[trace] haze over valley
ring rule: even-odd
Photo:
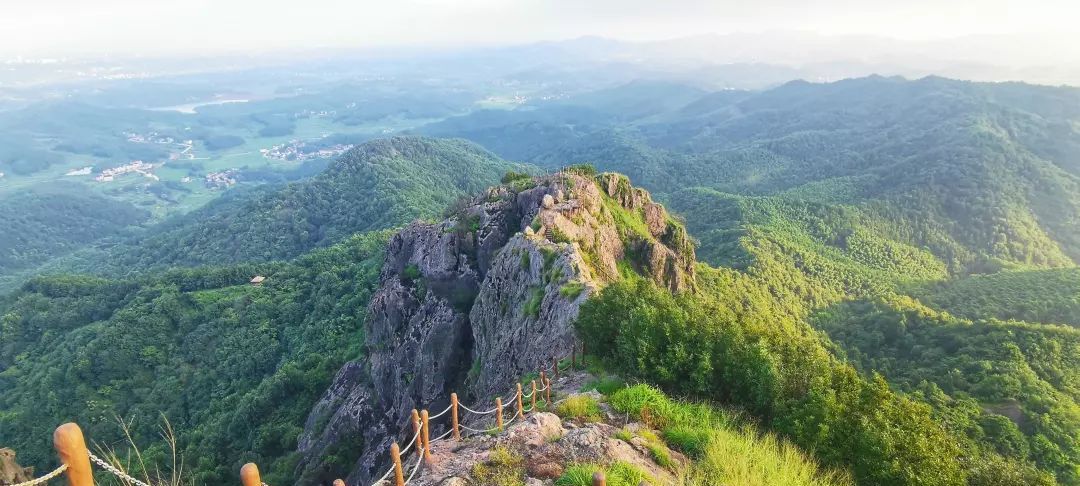
[[[105,0],[93,8],[66,0],[7,6],[0,25],[0,315],[0,485],[25,485],[51,471],[74,486],[125,483],[103,461],[153,486],[251,484],[590,485],[595,472],[617,485],[1080,485],[1080,47],[1071,28],[1080,11],[1070,2],[809,2],[574,2],[408,1],[399,6],[316,0],[303,7],[286,2],[142,2]],[[83,471],[59,445],[72,431],[75,423],[98,461]],[[394,453],[406,464],[398,483]]]

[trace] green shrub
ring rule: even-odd
[[[543,288],[534,288],[531,292],[529,297],[524,306],[524,312],[526,316],[538,317],[544,296],[544,292]]]
[[[415,281],[421,278],[422,276],[421,272],[416,264],[409,264],[402,270],[401,277],[404,282],[411,285]]]
[[[531,181],[533,176],[523,172],[507,171],[500,181],[504,184],[509,184],[513,183],[517,181],[527,180]]]
[[[605,472],[607,486],[637,486],[643,481],[655,485],[654,479],[634,465],[621,461],[616,461],[606,468],[593,464],[578,464],[572,465],[565,470],[562,476],[556,480],[555,486],[592,486],[592,477],[595,472]]]
[[[647,447],[653,459],[657,464],[666,469],[673,470],[675,465],[666,447],[660,444],[654,443],[649,443]]]
[[[527,251],[523,251],[521,254],[521,263],[520,263],[522,270],[527,270],[531,267],[530,253]]]
[[[578,395],[566,399],[556,407],[556,414],[565,419],[569,418],[581,420],[587,422],[599,422],[601,419],[601,410],[598,403],[592,398],[586,395]]]
[[[498,446],[490,453],[487,462],[474,465],[471,472],[473,479],[480,484],[494,486],[517,486],[524,485],[525,470],[522,466],[523,459],[503,446]]]
[[[664,438],[668,444],[679,450],[692,458],[697,459],[703,456],[710,439],[710,431],[699,427],[687,426],[676,426],[667,428],[663,432]]]
[[[592,177],[597,176],[598,172],[595,166],[591,164],[585,163],[578,164],[572,165],[566,168],[566,172],[581,175],[587,177]]]
[[[604,376],[591,381],[582,386],[581,391],[585,391],[594,390],[606,396],[609,396],[626,387],[626,382],[617,377],[609,376]]]
[[[595,472],[604,470],[600,467],[593,464],[575,464],[566,468],[564,472],[555,482],[555,486],[592,486],[592,477]]]
[[[570,281],[560,287],[560,295],[571,300],[577,298],[585,288],[583,283],[575,281]]]

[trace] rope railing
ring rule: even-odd
[[[439,442],[452,436],[454,441],[462,441],[462,430],[478,434],[498,433],[528,414],[538,410],[537,400],[542,400],[547,410],[564,401],[551,402],[552,383],[550,373],[558,381],[560,372],[577,368],[578,352],[574,348],[570,354],[570,362],[564,366],[558,358],[552,358],[551,363],[538,371],[539,378],[528,383],[530,389],[527,393],[523,391],[523,383],[519,382],[507,397],[495,397],[495,407],[484,411],[478,411],[481,407],[475,403],[472,409],[459,401],[456,393],[451,393],[450,406],[433,416],[425,409],[412,411],[413,436],[402,450],[395,441],[390,448],[392,466],[371,486],[376,486],[392,480],[393,486],[406,486],[417,476],[424,462],[432,462],[430,431],[431,422],[450,413],[450,428],[434,439]],[[76,423],[65,423],[55,430],[53,440],[61,465],[46,475],[10,486],[39,486],[65,474],[69,486],[94,486],[92,464],[117,477],[126,486],[156,486],[131,476],[121,468],[95,455],[87,449],[82,431]],[[239,470],[242,486],[267,486],[261,479],[257,464],[247,463]],[[494,413],[494,425],[485,429],[474,428],[479,424],[467,425],[460,420],[459,408],[481,419]],[[413,451],[415,446],[416,459],[406,479],[401,457]],[[584,365],[585,346],[582,344],[580,364]],[[341,479],[334,481],[335,486],[345,486]],[[511,417],[504,421],[508,407]]]
[[[12,485],[13,486],[35,486],[39,484],[45,483],[63,473],[67,470],[67,464],[63,464],[46,475],[34,479]]]

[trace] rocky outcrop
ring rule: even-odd
[[[543,412],[533,413],[507,427],[503,433],[496,435],[474,435],[458,442],[451,438],[432,441],[432,461],[422,468],[410,484],[435,486],[485,484],[475,475],[479,468],[492,469],[501,460],[495,457],[502,454],[503,467],[507,458],[512,458],[515,465],[502,473],[522,476],[525,484],[552,485],[571,464],[594,464],[608,466],[617,462],[626,464],[646,474],[653,484],[674,484],[676,470],[688,463],[688,459],[659,440],[648,441],[645,437],[656,437],[658,433],[642,423],[627,420],[625,415],[611,410],[596,391],[580,393],[581,386],[592,378],[586,372],[564,377],[555,386],[557,396],[567,398],[577,395],[587,395],[598,404],[602,412],[602,421],[590,422],[572,418],[561,418],[556,414]],[[653,450],[661,450],[671,463],[666,465],[657,464]]]
[[[326,458],[360,457],[348,466],[350,485],[380,476],[387,463],[386,451],[393,440],[409,435],[408,419],[413,408],[444,409],[452,391],[471,403],[506,393],[517,377],[540,368],[571,351],[574,340],[572,324],[582,302],[608,282],[618,279],[622,261],[660,284],[679,292],[693,287],[693,249],[680,226],[642,190],[630,187],[625,177],[608,173],[594,178],[569,172],[494,187],[440,223],[414,223],[391,238],[380,277],[380,286],[370,301],[366,340],[367,359],[347,364],[310,414],[299,442],[303,483],[327,482],[344,465],[328,463]]]

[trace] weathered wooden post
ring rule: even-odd
[[[517,406],[517,416],[522,419],[524,415],[523,408],[523,396],[522,387],[521,383],[517,383],[517,396],[516,400]]]
[[[502,418],[503,413],[502,402],[500,397],[496,397],[495,402],[496,400],[496,407],[497,411],[496,413],[497,427],[500,432],[503,428],[503,416]]]
[[[577,347],[575,342],[573,345],[572,343],[571,356],[571,365],[570,369],[572,370],[576,369],[577,365]]]
[[[240,469],[240,477],[243,486],[261,486],[262,484],[260,473],[256,464],[252,463],[247,463]]]
[[[89,455],[81,428],[76,423],[65,423],[55,429],[53,438],[54,446],[62,463],[67,465],[66,474],[69,486],[93,486],[94,484]]]
[[[458,413],[458,397],[456,393],[452,393],[451,396],[451,415],[453,432],[453,436],[455,441],[461,441],[461,437],[459,424]]]
[[[532,380],[531,383],[532,394],[531,395],[531,410],[534,414],[536,412],[537,390],[536,380]]]
[[[604,472],[598,471],[593,474],[592,479],[592,486],[606,486],[606,478]]]
[[[552,361],[555,379],[558,380],[559,376],[559,362],[558,358],[554,357],[552,357]]]
[[[404,486],[405,482],[400,454],[400,447],[396,442],[391,445],[391,456],[394,467],[394,482],[395,486]]]
[[[422,445],[423,439],[420,435],[421,428],[420,427],[420,422],[419,413],[416,409],[412,409],[411,420],[414,432],[414,436],[418,437],[415,444]]]
[[[552,387],[551,380],[546,378],[546,386],[545,390],[547,407],[550,409],[552,405],[551,395]]]
[[[344,481],[340,479],[335,479],[333,482],[333,486],[346,486]]]
[[[430,439],[429,412],[426,409],[421,412],[422,427],[421,436],[423,448],[422,453],[425,461],[431,462]]]

